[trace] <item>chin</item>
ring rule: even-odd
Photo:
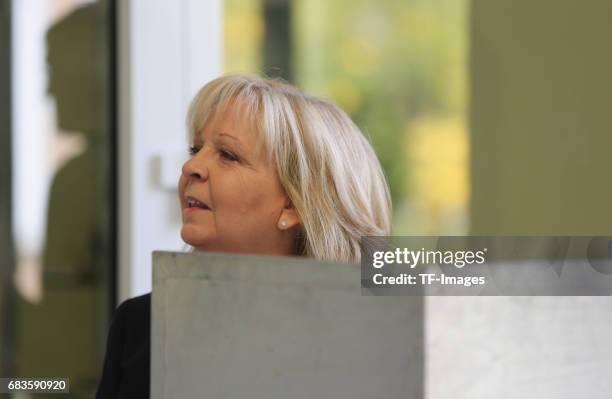
[[[199,227],[187,225],[184,225],[181,230],[181,237],[184,242],[189,245],[195,248],[200,248],[206,245],[208,241],[206,234],[204,234]]]

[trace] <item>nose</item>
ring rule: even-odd
[[[185,178],[190,179],[204,181],[208,179],[208,168],[206,158],[203,154],[204,150],[202,149],[195,155],[191,158],[185,162],[182,168],[182,173]]]

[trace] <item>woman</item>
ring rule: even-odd
[[[390,200],[388,187],[378,159],[368,141],[345,113],[329,102],[305,95],[289,84],[257,77],[236,75],[215,79],[202,88],[191,104],[188,116],[191,158],[184,164],[179,182],[179,198],[183,216],[182,239],[196,250],[273,255],[304,256],[331,261],[360,262],[360,237],[390,235]],[[149,396],[150,322],[150,294],[123,302],[116,311],[109,334],[103,374],[96,398],[145,398]]]

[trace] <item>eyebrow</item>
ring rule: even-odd
[[[220,132],[216,135],[220,137],[223,136],[228,137],[232,139],[238,143],[239,144],[241,144],[241,141],[236,137],[224,132]],[[205,141],[205,139],[203,137],[204,135],[202,131],[201,131],[197,133],[199,134],[194,135],[194,141],[196,140]]]
[[[240,140],[237,138],[236,137],[224,132],[220,132],[219,134],[218,132],[218,136],[225,136],[231,138],[240,143]]]
[[[219,132],[218,135],[218,137],[227,137],[232,139],[237,143],[239,148],[242,149],[242,145],[243,147],[241,140],[236,137],[224,132]]]

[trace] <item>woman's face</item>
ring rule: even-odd
[[[182,239],[196,249],[212,251],[287,255],[293,252],[293,240],[288,230],[297,223],[294,212],[278,179],[274,166],[269,162],[263,150],[256,153],[255,149],[257,140],[256,133],[239,115],[243,115],[239,106],[234,104],[214,122],[208,123],[195,135],[191,150],[191,157],[183,166],[179,184],[179,192],[183,224],[181,232]]]

